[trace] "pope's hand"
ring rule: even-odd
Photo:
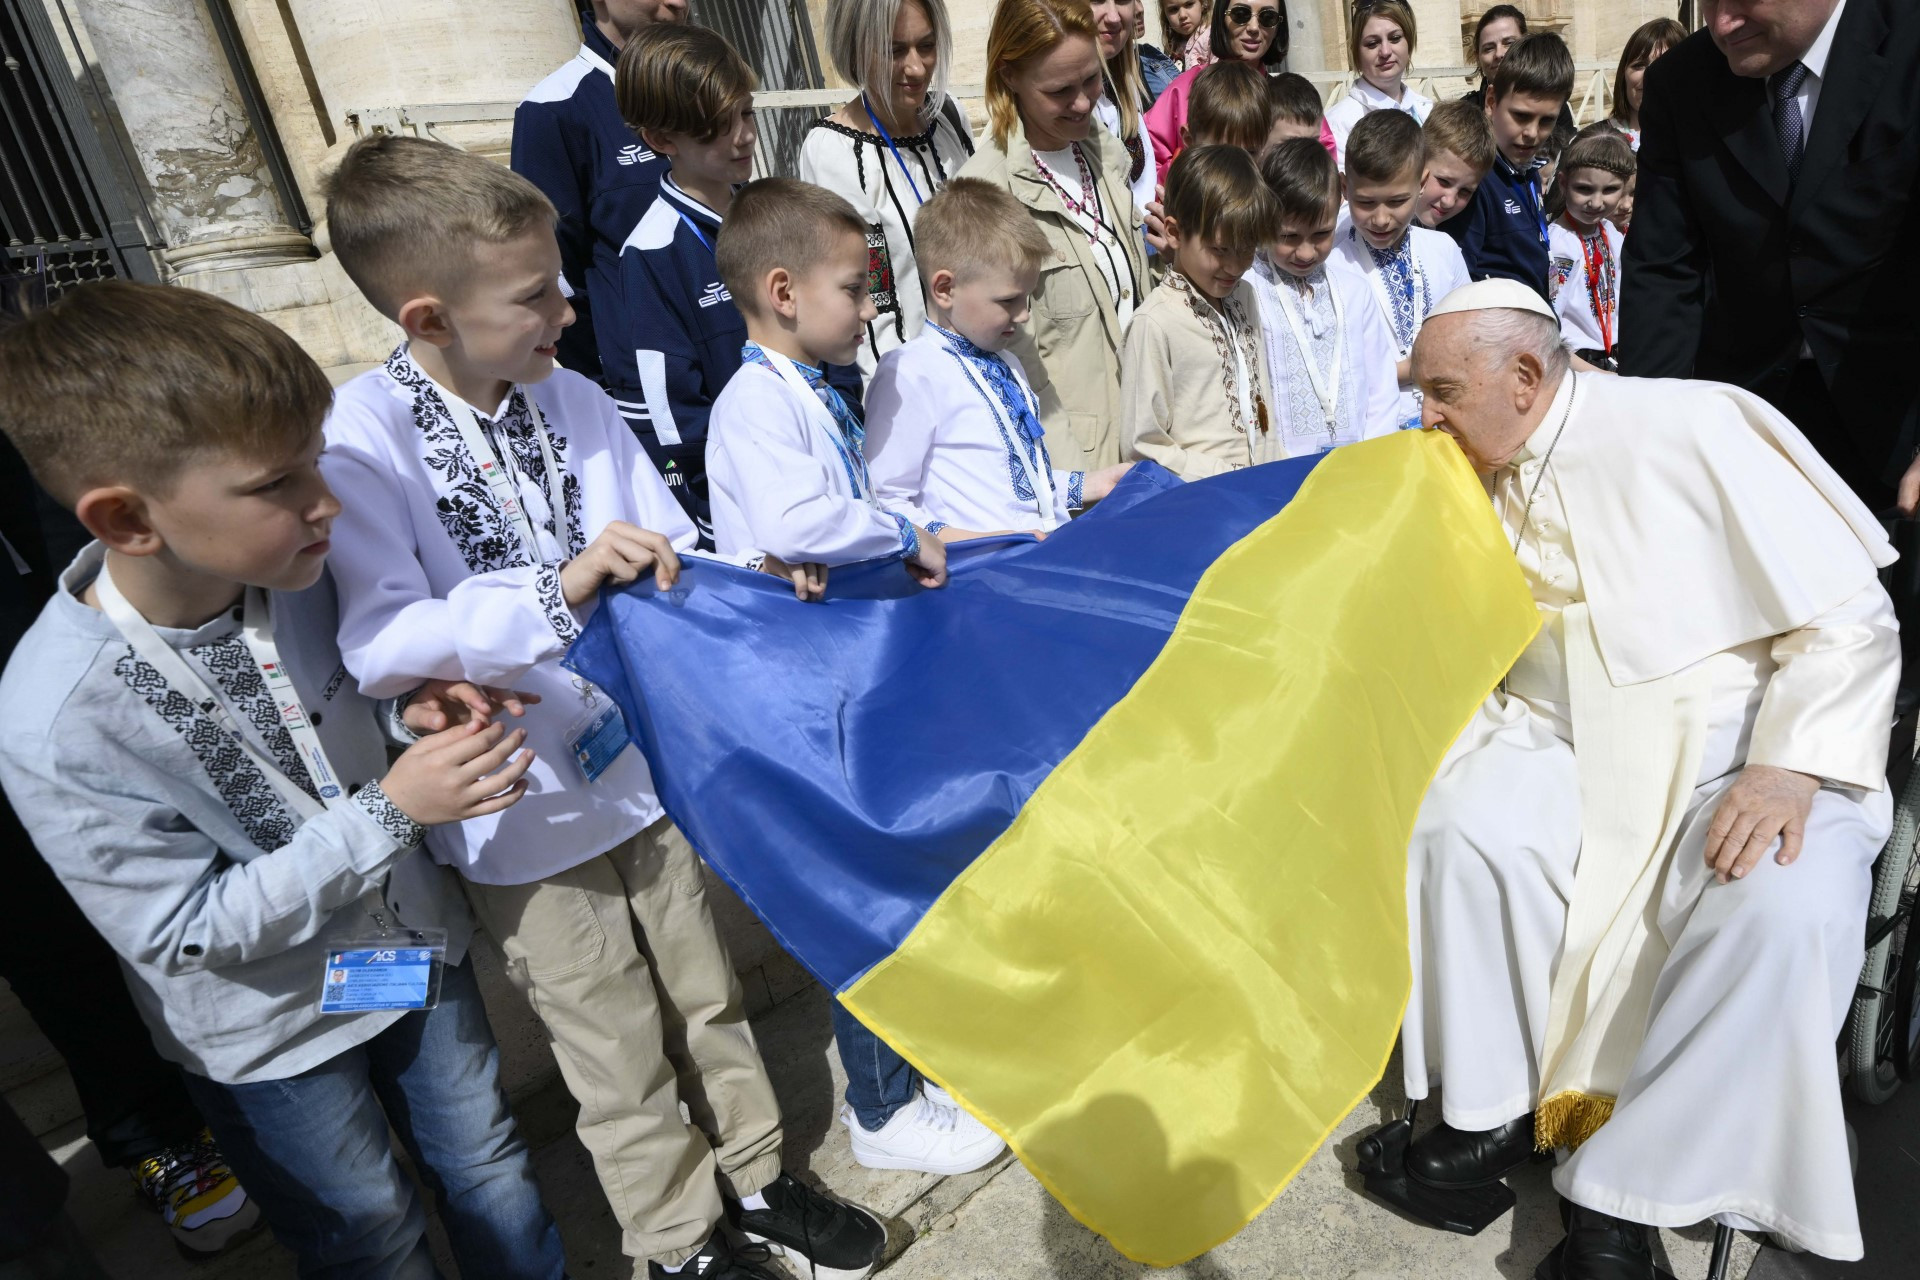
[[[1704,859],[1721,884],[1745,875],[1777,838],[1782,842],[1775,861],[1788,866],[1799,856],[1813,797],[1821,786],[1818,777],[1770,766],[1748,765],[1722,798],[1708,830]]]
[[[1916,456],[1898,483],[1896,498],[1901,515],[1913,517],[1920,502],[1920,452]]]

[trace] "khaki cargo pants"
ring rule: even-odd
[[[746,1017],[741,988],[708,908],[697,858],[685,837],[664,817],[624,844],[546,880],[512,887],[465,883],[475,914],[507,956],[509,976],[545,1023],[564,1080],[581,1107],[576,1126],[623,1233],[623,1251],[638,1262],[681,1263],[706,1241],[723,1215],[718,1175],[737,1197],[758,1191],[781,1173],[781,1120],[774,1094]]]

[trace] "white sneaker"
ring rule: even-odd
[[[851,1132],[853,1154],[857,1162],[866,1168],[904,1170],[946,1175],[970,1172],[991,1163],[1005,1148],[1005,1142],[979,1121],[950,1102],[940,1103],[923,1094],[901,1109],[878,1131],[867,1132],[860,1124],[851,1107],[842,1107],[841,1121]]]
[[[958,1107],[954,1100],[946,1090],[928,1080],[922,1079],[922,1092],[927,1099],[939,1105]]]

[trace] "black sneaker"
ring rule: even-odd
[[[677,1272],[668,1272],[659,1263],[648,1262],[649,1280],[756,1280],[786,1280],[777,1272],[758,1264],[771,1262],[771,1253],[766,1247],[754,1245],[735,1246],[730,1243],[723,1228],[718,1228],[696,1254],[689,1258]]]
[[[752,1241],[765,1243],[813,1274],[852,1278],[864,1275],[883,1256],[887,1231],[877,1218],[864,1209],[836,1200],[784,1173],[761,1191],[769,1207],[753,1211],[734,1203],[728,1206],[734,1226]]]

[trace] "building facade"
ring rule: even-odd
[[[9,171],[0,180],[10,273],[67,260],[84,240],[46,212],[69,186],[84,188],[72,201],[100,254],[99,272],[161,279],[225,296],[285,327],[337,378],[384,357],[398,332],[363,302],[327,250],[322,180],[344,147],[371,130],[402,130],[437,137],[505,161],[514,106],[529,87],[570,56],[579,42],[574,0],[81,0],[2,0],[11,112],[26,112],[38,131],[13,123]],[[793,150],[808,118],[837,97],[837,83],[818,52],[826,0],[694,0],[694,14],[744,46],[766,82],[769,168]],[[1676,10],[1672,0],[1523,0],[1538,28],[1561,31],[1583,68],[1584,120],[1605,111],[1613,58],[1636,25]],[[1413,71],[1433,93],[1464,91],[1467,47],[1481,4],[1452,0],[1411,0],[1424,38]],[[1334,97],[1346,72],[1346,0],[1291,0],[1292,63]],[[963,93],[980,83],[991,0],[948,0],[956,29],[952,81]],[[43,83],[26,84],[18,65],[39,66]]]

